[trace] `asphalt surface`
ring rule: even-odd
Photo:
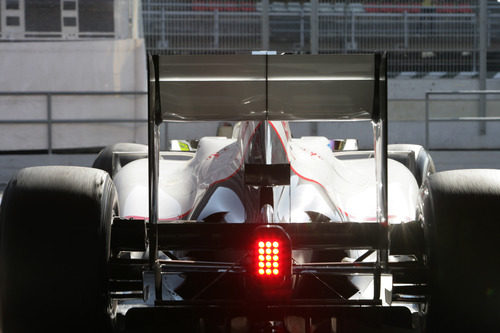
[[[457,169],[475,169],[479,168],[500,169],[500,150],[475,150],[473,151],[431,151],[430,153],[436,166],[437,171],[441,171]]]

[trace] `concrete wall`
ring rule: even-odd
[[[403,143],[407,142],[424,144],[425,136],[425,92],[475,90],[479,88],[478,79],[423,79],[399,79],[389,80],[389,141],[395,143]],[[500,149],[500,138],[497,134],[500,127],[500,122],[489,122],[486,126],[486,134],[480,134],[479,122],[429,122],[429,147],[436,149]],[[429,110],[430,118],[450,118],[479,116],[479,106],[478,95],[432,95],[429,104]],[[486,116],[500,116],[500,94],[486,96]],[[487,89],[500,91],[500,80],[487,80]]]
[[[395,79],[389,80],[388,87],[389,111],[389,119],[395,121],[423,121],[425,117],[425,92],[447,91],[474,90],[479,90],[479,83],[477,79],[423,79]],[[477,115],[477,96],[464,97],[465,96],[433,96],[430,110],[431,116],[444,117],[450,117],[472,115]],[[488,115],[495,116],[500,115],[500,94],[489,96],[487,105],[488,111]],[[487,90],[500,90],[500,79],[487,80]]]
[[[90,91],[96,92],[146,91],[146,67],[144,42],[141,38],[120,40],[7,43],[0,43],[0,71],[0,92],[55,92],[60,91],[67,92]],[[52,96],[52,119],[118,118],[123,119],[143,119],[147,117],[147,96]],[[100,146],[118,141],[146,142],[146,125],[120,124],[97,125],[93,124],[54,124],[52,136],[53,149],[64,148]],[[39,124],[0,124],[0,150],[48,149],[47,125]],[[48,108],[46,96],[0,96],[0,120],[46,120]]]

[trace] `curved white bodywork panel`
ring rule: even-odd
[[[280,152],[271,158],[289,161],[291,170],[290,186],[274,186],[274,198],[272,222],[311,222],[308,212],[316,212],[328,217],[332,221],[376,222],[375,166],[373,158],[352,158],[345,160],[329,149],[327,139],[322,137],[292,139],[286,122],[269,122],[281,144],[281,158],[276,157]],[[238,223],[251,222],[248,201],[252,201],[251,192],[242,190],[243,184],[242,170],[246,161],[253,158],[248,150],[254,149],[256,131],[262,123],[246,122],[236,129],[235,138],[206,137],[200,140],[198,151],[190,159],[168,156],[160,160],[159,205],[159,220],[192,219],[202,220],[213,214],[225,212],[224,221]],[[121,215],[125,217],[148,218],[148,167],[146,158],[128,164],[119,171],[114,179],[118,192]],[[399,162],[388,160],[389,192],[389,222],[397,223],[415,220],[418,186],[412,173]],[[259,210],[263,207],[253,207]]]

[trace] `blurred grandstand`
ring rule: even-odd
[[[143,0],[144,33],[148,50],[156,53],[171,54],[227,53],[247,53],[251,51],[264,49],[294,53],[354,53],[384,50],[389,52],[389,71],[394,75],[417,77],[431,74],[437,77],[476,76],[478,71],[479,45],[479,14],[478,1],[466,0],[418,1],[414,0],[354,1],[319,0],[316,7],[314,1],[232,0]],[[488,1],[488,76],[493,78],[500,70],[500,2]],[[317,30],[311,27],[317,21]]]
[[[269,50],[294,53],[354,53],[387,50],[390,54],[389,72],[409,77],[432,75],[438,77],[453,77],[458,75],[474,77],[479,70],[479,0],[250,0],[142,0],[144,34],[148,51],[165,54],[222,53],[246,53],[256,50]],[[128,22],[121,19],[123,13],[133,0],[0,0],[0,41],[32,39],[37,41],[54,39],[71,40],[79,39],[124,38],[128,32]],[[500,2],[488,0],[487,37],[487,67],[490,79],[500,71]]]

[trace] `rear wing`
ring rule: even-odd
[[[376,264],[375,285],[380,286],[380,271],[388,271],[388,256],[390,244],[387,205],[387,103],[387,60],[384,53],[356,55],[286,55],[282,56],[266,55],[253,56],[247,55],[166,56],[150,55],[148,59],[148,94],[149,118],[148,122],[149,160],[149,267],[159,275],[158,253],[162,241],[160,231],[164,226],[158,224],[159,142],[159,125],[164,121],[183,121],[252,120],[316,121],[321,120],[372,120],[374,132],[377,190],[377,222],[380,229]],[[161,288],[159,280],[155,283],[158,299]],[[377,288],[374,298],[378,298],[381,288]]]
[[[189,56],[149,56],[150,78],[150,107],[158,107],[155,114],[158,120],[172,121],[249,120],[290,120],[294,121],[371,119],[377,122],[384,116],[380,110],[386,103],[386,94],[383,93],[385,81],[385,56],[378,54],[361,54],[357,55],[287,55],[283,56],[263,55],[227,55]]]

